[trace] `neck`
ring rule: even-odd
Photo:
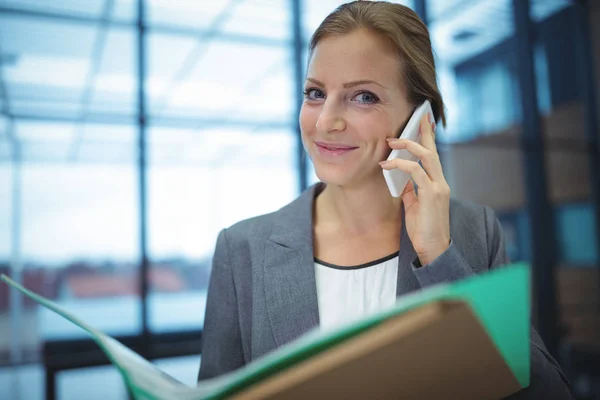
[[[315,211],[315,221],[322,227],[326,228],[340,229],[347,233],[361,235],[380,228],[385,225],[398,226],[401,221],[401,199],[392,197],[389,192],[383,176],[379,179],[374,179],[359,185],[351,186],[343,186],[328,184],[321,194],[317,197]]]

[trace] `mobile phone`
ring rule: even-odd
[[[401,134],[400,133],[399,138],[412,140],[418,143],[419,139],[419,127],[421,119],[428,114],[430,115],[430,121],[434,121],[434,116],[432,111],[430,102],[426,99],[413,113]],[[393,197],[400,197],[406,186],[411,178],[410,174],[397,169],[391,170],[383,170],[383,174],[390,192]],[[413,155],[405,149],[393,149],[387,160],[391,160],[397,158],[413,161],[418,161],[417,157]]]

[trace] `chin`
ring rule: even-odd
[[[357,181],[358,177],[356,171],[349,171],[349,169],[343,165],[321,165],[315,164],[314,166],[316,175],[322,183],[338,186],[348,186]]]
[[[316,175],[321,182],[332,185],[345,187],[369,185],[379,180],[385,185],[383,174],[379,169],[374,169],[371,173],[363,172],[356,168],[352,168],[348,166],[340,165],[317,164],[314,165]]]

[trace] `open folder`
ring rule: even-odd
[[[530,312],[529,295],[530,281],[528,265],[515,264],[457,282],[437,285],[400,298],[394,308],[330,331],[315,330],[244,367],[223,376],[200,382],[196,388],[183,385],[119,342],[97,330],[51,301],[30,291],[3,275],[1,279],[9,285],[88,332],[122,374],[124,381],[136,399],[167,400],[176,399],[187,400],[232,398],[241,399],[369,398],[411,399],[454,398],[498,399],[513,393],[529,385],[530,363]]]

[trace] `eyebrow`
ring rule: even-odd
[[[385,88],[384,86],[375,81],[371,80],[357,80],[359,81],[354,81],[345,83],[344,82],[343,87],[347,89],[350,88],[365,84],[374,84],[379,86],[383,88]],[[307,78],[308,81],[310,81],[320,87],[322,88],[326,87],[324,83],[316,79],[312,78]]]

